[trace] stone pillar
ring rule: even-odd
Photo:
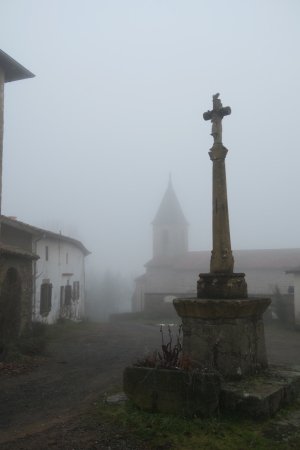
[[[213,246],[210,265],[210,272],[217,273],[233,273],[234,260],[232,255],[231,246],[228,207],[227,194],[225,160],[228,150],[221,144],[214,144],[209,153],[210,158],[213,163],[213,193],[212,200],[213,222]]]
[[[234,259],[232,254],[231,245],[228,208],[225,160],[228,151],[224,146],[222,142],[222,121],[223,117],[230,115],[231,111],[230,107],[223,107],[218,94],[213,96],[213,110],[207,112],[203,114],[204,120],[211,120],[212,124],[212,135],[214,139],[214,143],[209,153],[210,158],[213,164],[213,193],[212,197],[213,247],[211,255],[210,272],[205,274],[200,274],[197,284],[197,298],[234,299],[247,298],[247,286],[244,273],[234,273]]]
[[[225,160],[228,151],[222,144],[222,119],[231,113],[230,107],[223,107],[218,94],[213,96],[213,109],[203,114],[204,119],[212,122],[212,134],[214,142],[209,154],[213,164],[213,195],[212,199],[213,233],[213,246],[209,273],[200,274],[197,284],[197,298],[178,298],[173,301],[177,314],[181,317],[183,328],[183,351],[190,356],[193,366],[217,371],[226,378],[232,379],[256,373],[267,367],[267,359],[264,334],[263,313],[272,301],[270,299],[248,298],[244,273],[234,273],[234,261],[231,249],[227,195]]]

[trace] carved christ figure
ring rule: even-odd
[[[221,101],[219,98],[219,93],[213,95],[213,107],[211,119],[212,125],[212,130],[211,135],[213,136],[214,142],[215,143],[222,143],[222,119],[223,117],[221,113],[222,105]]]
[[[213,95],[213,109],[204,113],[203,116],[205,120],[210,120],[212,123],[212,130],[211,134],[214,140],[214,144],[222,144],[222,120],[224,116],[229,115],[231,111],[230,107],[223,107],[220,99],[219,98],[219,93]]]

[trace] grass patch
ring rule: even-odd
[[[261,422],[257,422],[236,417],[223,417],[212,419],[202,419],[198,418],[190,419],[149,413],[138,410],[129,402],[122,405],[107,405],[99,402],[93,411],[92,416],[95,423],[101,423],[119,430],[126,435],[146,443],[152,448],[190,450],[246,450],[250,449],[263,450],[295,450],[300,448],[300,437],[295,433],[287,439],[285,435],[279,441],[278,436],[274,439],[265,430],[272,428],[272,420]]]
[[[0,357],[1,361],[10,362],[20,362],[27,361],[28,357],[32,357],[40,355],[44,353],[47,345],[47,325],[42,323],[33,322],[29,328],[25,330],[21,336],[10,340],[9,342],[3,342],[1,348],[2,352]]]

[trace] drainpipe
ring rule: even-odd
[[[38,277],[37,273],[37,269],[36,264],[37,266],[37,260],[33,261],[33,303],[32,316],[32,320],[34,321],[36,317],[36,281]],[[45,237],[45,235],[43,234],[38,238],[34,240],[33,238],[33,245],[32,247],[33,253],[37,254],[37,243]]]

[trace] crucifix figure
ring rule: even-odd
[[[218,94],[213,95],[213,109],[204,113],[203,116],[204,120],[211,120],[212,124],[212,130],[211,134],[214,139],[214,144],[222,144],[222,120],[224,116],[231,114],[231,107],[223,107],[220,99],[219,98],[220,93],[216,93]]]

